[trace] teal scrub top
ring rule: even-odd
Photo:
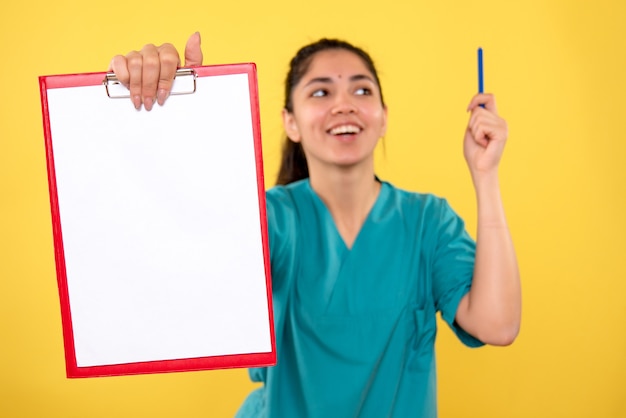
[[[455,324],[455,314],[460,301],[470,288],[474,265],[475,243],[465,231],[463,220],[454,213],[445,200],[432,195],[407,192],[383,181],[379,195],[351,249],[345,245],[326,206],[305,179],[285,186],[277,186],[267,191],[267,206],[275,327],[278,359],[275,367],[250,369],[251,380],[265,383],[246,399],[236,417],[293,418],[321,417],[326,418],[436,417],[436,379],[434,349],[437,311],[464,344],[474,347],[483,344]]]

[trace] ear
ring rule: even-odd
[[[386,133],[387,129],[388,109],[386,105],[383,108],[383,121],[382,121],[380,137],[384,137]]]
[[[298,127],[293,114],[286,109],[282,109],[283,126],[288,138],[292,141],[297,143],[300,142],[301,138]]]

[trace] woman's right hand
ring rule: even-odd
[[[116,55],[111,61],[109,70],[115,73],[118,80],[130,90],[131,100],[135,108],[139,110],[142,104],[147,111],[152,110],[155,101],[161,106],[169,96],[177,69],[180,67],[180,59],[178,51],[172,44],[166,43],[158,47],[152,44],[145,45],[140,51],[132,51],[125,55]],[[185,66],[189,67],[202,65],[203,56],[201,48],[200,34],[196,32],[188,39],[185,50]]]

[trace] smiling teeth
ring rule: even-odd
[[[336,127],[330,130],[330,133],[334,135],[345,134],[355,134],[360,132],[360,128],[356,126],[352,125],[344,125]]]

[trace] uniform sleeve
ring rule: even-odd
[[[470,347],[476,347],[484,345],[481,341],[472,336],[465,331],[456,323],[455,318],[458,306],[462,298],[470,289],[473,275],[475,258],[475,242],[466,231],[464,222],[450,207],[446,201],[442,199],[439,215],[433,266],[433,295],[436,309],[441,312],[442,317],[464,344]]]
[[[290,289],[297,267],[295,254],[296,250],[295,234],[297,229],[296,222],[296,213],[291,196],[284,187],[274,187],[266,192],[266,199],[269,249],[270,253],[272,297],[276,346],[280,348],[285,320],[285,312],[289,299]],[[249,373],[252,381],[259,382],[265,382],[267,375],[267,368],[250,368]]]

